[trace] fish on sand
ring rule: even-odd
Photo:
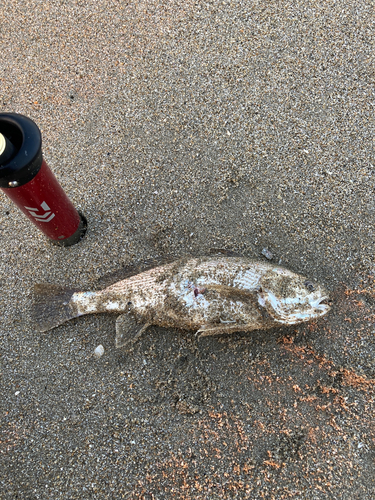
[[[313,320],[326,314],[330,308],[328,291],[313,281],[279,266],[242,257],[218,256],[204,257],[182,259],[153,268],[122,280],[99,291],[80,291],[49,284],[40,284],[35,286],[34,320],[39,331],[47,331],[73,318],[92,313],[121,313],[116,322],[116,348],[134,342],[150,325],[192,330],[200,336],[207,336],[264,329],[285,325],[291,325]]]

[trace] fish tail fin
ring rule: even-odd
[[[32,315],[35,322],[36,328],[39,332],[45,332],[71,319],[79,316],[77,310],[70,302],[71,299],[76,290],[51,284],[37,284],[34,288],[34,301]]]

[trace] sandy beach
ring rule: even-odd
[[[94,499],[247,499],[369,500],[375,497],[375,429],[374,425],[375,345],[375,295],[374,16],[371,1],[211,1],[9,0],[0,12],[0,112],[17,112],[32,118],[42,131],[44,158],[73,202],[89,221],[85,239],[70,248],[54,247],[0,191],[0,498],[5,500]],[[309,324],[197,340],[192,332],[153,327],[129,350],[115,349],[115,314],[91,315],[73,320],[49,332],[38,333],[30,316],[34,284],[44,282],[97,291],[103,277],[124,267],[171,255],[203,255],[216,247],[264,261],[263,248],[272,253],[273,261],[319,282],[329,290],[334,304],[329,315]],[[97,359],[93,351],[101,344],[105,353]]]

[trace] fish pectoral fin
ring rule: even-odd
[[[246,325],[236,324],[205,324],[207,325],[202,325],[196,333],[199,338],[207,336],[214,336],[222,334],[231,333],[239,331],[246,330]]]
[[[246,289],[242,289],[232,286],[213,284],[207,284],[205,287],[205,292],[214,291],[220,295],[220,297],[235,300],[250,300],[254,301],[254,292]]]
[[[116,348],[120,348],[133,343],[137,340],[150,325],[148,322],[144,325],[140,325],[132,316],[127,314],[123,314],[118,317],[116,321],[116,335],[115,342]]]

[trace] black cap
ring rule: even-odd
[[[6,141],[6,148],[0,156],[0,188],[12,188],[21,186],[32,180],[39,171],[43,161],[41,147],[42,143],[40,130],[32,120],[22,115],[13,113],[0,113],[0,132],[4,137]],[[10,148],[12,148],[11,154],[9,154]]]

